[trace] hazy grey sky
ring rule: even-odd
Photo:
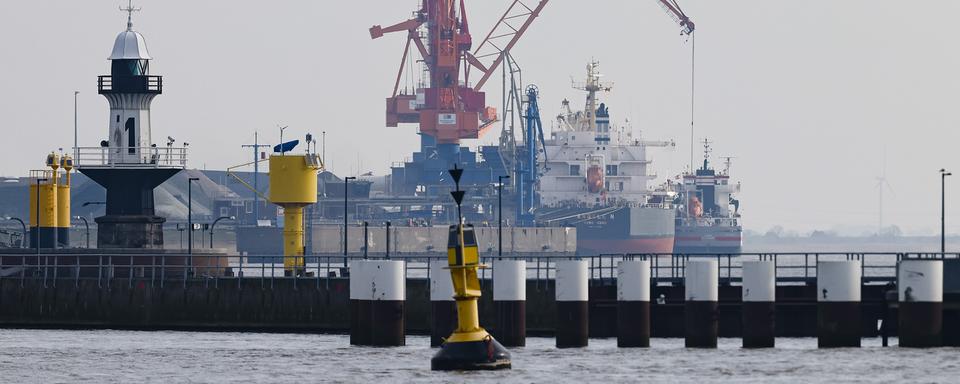
[[[801,231],[839,227],[875,229],[879,197],[876,185],[886,147],[887,177],[894,193],[885,193],[885,222],[915,233],[939,230],[939,167],[959,173],[948,185],[955,202],[948,209],[952,233],[960,230],[960,159],[956,154],[960,116],[958,105],[960,54],[954,22],[960,12],[960,1],[861,1],[679,0],[697,26],[697,136],[714,140],[715,156],[735,156],[732,174],[744,184],[740,199],[747,229],[764,230],[776,224]],[[239,146],[252,141],[255,129],[270,143],[277,142],[276,124],[290,125],[287,136],[326,130],[328,164],[336,173],[386,172],[390,163],[408,157],[418,144],[415,127],[384,128],[384,98],[389,94],[403,45],[402,34],[371,41],[367,29],[374,24],[388,25],[410,16],[418,0],[340,1],[232,1],[138,0],[144,11],[134,16],[136,29],[144,34],[154,61],[151,69],[164,77],[164,94],[153,102],[154,140],[160,141],[168,135],[191,143],[191,166],[219,170],[248,160],[250,153]],[[655,170],[663,177],[679,173],[689,160],[689,84],[690,48],[677,27],[654,0],[553,0],[513,53],[524,69],[524,80],[540,86],[544,118],[556,115],[563,97],[582,107],[582,94],[570,88],[570,77],[582,78],[587,61],[595,57],[616,90],[605,98],[616,122],[627,118],[649,139],[676,139],[677,150],[652,152]],[[122,1],[8,0],[1,1],[0,125],[6,134],[0,174],[15,176],[39,167],[47,150],[72,146],[73,90],[79,90],[81,145],[95,146],[105,136],[108,103],[96,93],[96,76],[109,72],[107,59],[115,36],[125,28],[125,15],[116,9]],[[480,40],[510,0],[471,0],[467,5],[475,41]],[[500,106],[498,81],[486,88],[490,105]],[[491,132],[484,141],[496,141],[497,132]]]

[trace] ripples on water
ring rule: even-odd
[[[770,350],[742,350],[739,339],[720,339],[720,350],[696,350],[683,348],[683,339],[653,339],[651,349],[618,349],[615,339],[591,339],[589,348],[557,350],[551,338],[529,338],[527,347],[512,350],[514,369],[509,371],[457,373],[431,372],[428,361],[435,351],[426,337],[408,336],[406,347],[390,348],[351,347],[347,336],[246,333],[156,332],[111,331],[0,330],[0,382],[37,383],[74,382],[399,382],[507,382],[724,382],[788,383],[803,382],[957,382],[960,378],[960,348],[921,350],[881,348],[879,339],[864,339],[864,348],[855,349],[817,350],[815,339],[777,339],[778,348]]]

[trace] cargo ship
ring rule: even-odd
[[[709,141],[704,140],[704,156],[702,167],[682,176],[682,182],[676,186],[678,202],[676,212],[676,232],[674,252],[692,254],[733,254],[742,252],[742,227],[739,203],[734,194],[739,193],[741,186],[738,181],[735,185],[731,180],[729,174],[731,158],[726,158],[724,170],[718,171],[714,169],[710,161],[711,146]]]
[[[609,108],[598,100],[598,94],[612,90],[612,84],[602,82],[598,61],[588,64],[586,82],[574,83],[574,88],[587,92],[584,111],[573,111],[565,99],[550,138],[544,142],[544,170],[537,186],[541,205],[536,211],[537,221],[540,225],[574,226],[577,230],[578,253],[585,255],[620,253],[671,253],[674,246],[674,191],[663,189],[652,189],[648,186],[657,176],[647,172],[651,162],[646,155],[649,147],[671,147],[676,145],[671,141],[646,141],[627,124],[611,125]]]

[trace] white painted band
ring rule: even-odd
[[[773,261],[744,261],[742,269],[742,300],[745,302],[775,302],[775,289],[776,285],[775,276],[775,266]]]
[[[691,259],[687,261],[685,272],[685,301],[712,302],[718,301],[718,264],[716,259]]]
[[[817,298],[818,302],[857,302],[861,301],[861,265],[860,261],[854,260],[848,261],[819,261],[817,267]]]
[[[493,297],[494,301],[526,301],[526,261],[520,260],[495,260],[493,263]]]
[[[618,301],[633,301],[650,302],[650,262],[646,260],[625,260],[620,263],[618,267],[617,286],[617,297]]]
[[[922,259],[917,260],[904,260],[900,262],[898,272],[898,280],[899,302],[943,302],[943,289],[944,285],[943,276],[943,264],[942,260]]]
[[[453,301],[454,291],[451,274],[448,268],[448,261],[446,259],[439,261],[430,261],[430,301]]]
[[[391,301],[405,301],[405,286],[404,261],[380,260],[358,260],[350,263],[350,300]]]
[[[565,260],[556,262],[556,277],[555,281],[556,287],[556,301],[589,301],[588,288],[588,262],[585,260]]]

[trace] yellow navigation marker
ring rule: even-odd
[[[486,370],[511,368],[511,360],[509,352],[484,329],[480,326],[477,303],[481,293],[477,272],[481,266],[475,232],[472,225],[463,225],[461,209],[464,192],[459,189],[459,182],[463,170],[456,167],[450,171],[456,185],[456,190],[451,193],[458,205],[458,224],[450,226],[448,241],[448,263],[453,285],[458,317],[458,324],[452,335],[444,341],[438,352],[431,360],[432,370]]]

